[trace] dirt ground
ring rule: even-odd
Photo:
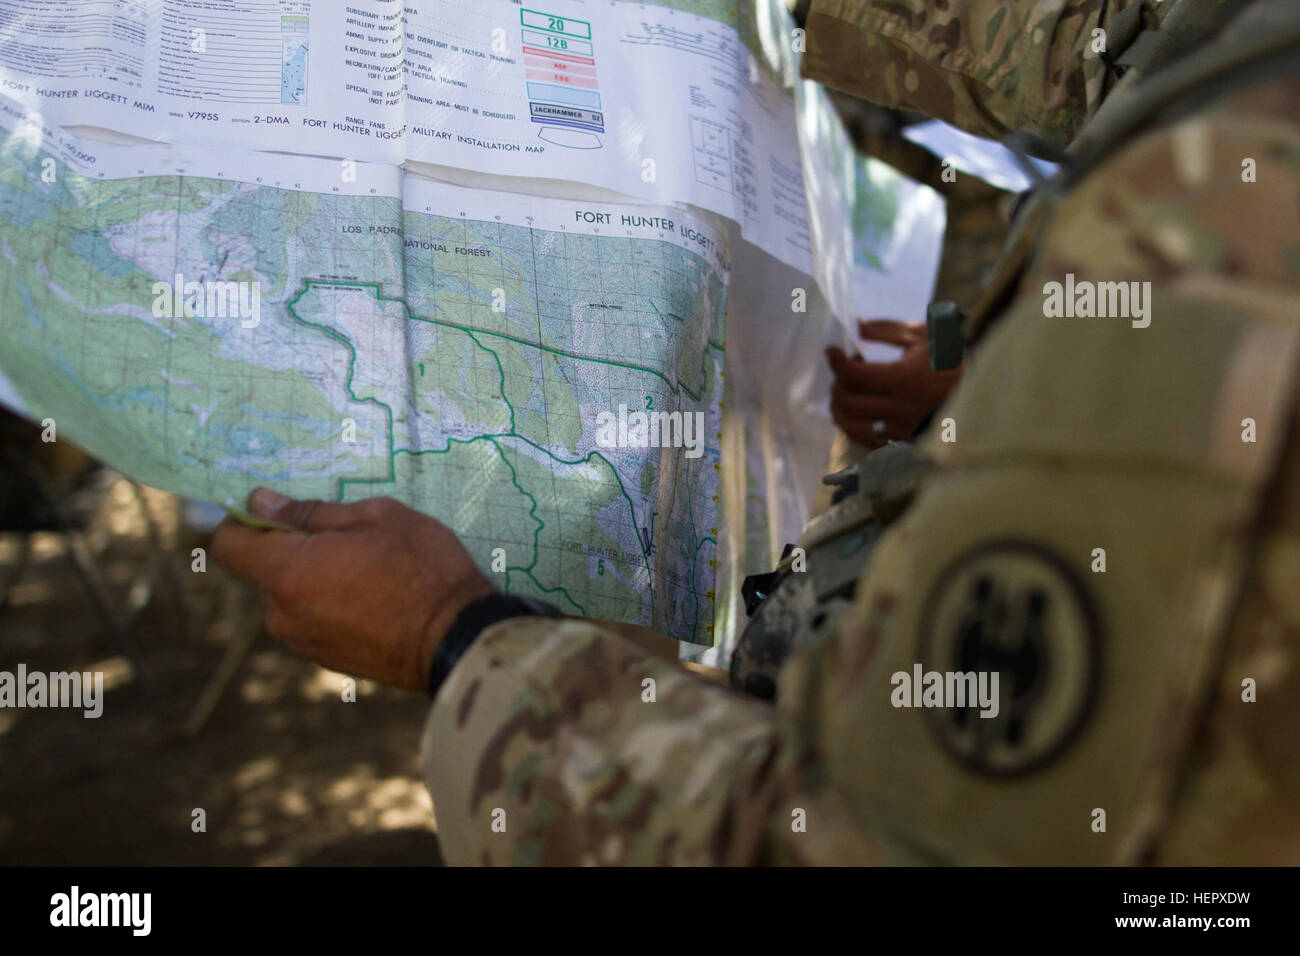
[[[75,571],[62,536],[41,532],[33,536],[33,555],[0,614],[0,670],[103,670],[106,684],[102,717],[87,720],[79,710],[0,710],[0,864],[359,864],[426,865],[440,863],[431,801],[419,774],[417,748],[427,703],[418,697],[360,682],[354,702],[343,702],[343,678],[289,655],[262,633],[205,726],[195,737],[184,734],[184,722],[233,639],[236,619],[252,619],[252,596],[211,564],[203,574],[191,571],[190,550],[205,539],[177,526],[178,500],[153,491],[148,496],[188,612],[182,615],[164,577],[130,630],[137,670],[125,659]],[[116,480],[106,490],[85,537],[119,610],[131,603],[131,587],[155,552],[128,482]],[[12,572],[18,553],[17,534],[0,534],[0,582]],[[206,812],[206,833],[192,829],[198,807]]]

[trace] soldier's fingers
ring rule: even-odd
[[[868,450],[873,450],[885,444],[885,439],[876,436],[869,423],[862,423],[854,421],[841,422],[837,420],[837,424],[852,441]]]
[[[831,346],[824,350],[829,363],[833,371],[838,373],[838,369],[846,363],[853,361],[842,349],[836,346]]]
[[[872,320],[858,319],[859,336],[864,340],[881,342],[906,347],[914,343],[920,333],[916,324],[886,319],[876,319]]]
[[[846,418],[868,423],[877,420],[889,421],[900,418],[904,410],[898,401],[893,398],[864,394],[844,388],[837,384],[831,390],[832,413],[837,412]]]
[[[826,348],[825,353],[836,382],[840,380],[844,371],[856,358],[850,358],[841,348],[834,346]]]
[[[905,364],[897,362],[869,362],[859,358],[842,360],[839,364],[832,360],[832,368],[836,378],[835,384],[849,391],[867,394],[895,394],[901,390],[908,374],[908,368]]]
[[[862,366],[872,364],[888,364],[886,363],[868,363],[858,355],[849,356],[839,348],[833,346],[826,349],[826,354],[837,384],[843,385],[855,390],[869,392],[878,391],[873,387],[863,387],[855,384],[863,380]]]
[[[898,419],[882,419],[871,421],[845,417],[835,417],[834,420],[844,433],[856,443],[869,450],[881,447],[891,440],[903,440],[909,437],[911,431]],[[876,421],[883,425],[883,429],[878,429]]]
[[[212,557],[235,577],[268,588],[279,571],[289,560],[306,539],[302,534],[281,531],[253,529],[227,516],[214,532],[211,544]]]
[[[329,503],[314,499],[292,499],[263,486],[254,490],[249,497],[249,510],[255,515],[312,533],[341,530],[374,521],[372,511],[362,502],[351,504]]]

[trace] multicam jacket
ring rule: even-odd
[[[423,750],[444,852],[451,863],[1281,863],[1300,859],[1300,391],[1300,81],[1294,73],[1221,96],[1176,123],[1154,124],[1086,175],[1054,208],[1009,301],[971,358],[960,386],[935,418],[951,425],[921,442],[935,464],[911,505],[886,533],[834,634],[787,662],[774,707],[697,678],[590,622],[520,618],[489,628],[454,669],[430,712]],[[966,0],[815,0],[808,16],[807,74],[888,104],[912,106],[990,136],[1015,125],[1063,143],[1085,122],[1106,79],[1083,45],[1124,4]],[[918,686],[900,694],[900,678],[985,668],[1002,674],[999,716],[926,705]],[[1147,327],[1119,317],[1050,316],[1044,304],[1050,282],[1146,297]]]

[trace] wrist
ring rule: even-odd
[[[487,593],[482,593],[463,604],[437,645],[427,672],[427,688],[430,696],[434,697],[455,665],[483,631],[492,625],[506,619],[524,616],[537,616],[558,618],[566,616],[559,609],[545,602],[522,596],[504,594],[489,587]]]
[[[431,667],[442,644],[456,620],[465,607],[487,595],[498,592],[484,575],[478,574],[455,588],[452,599],[442,602],[425,624],[421,638],[421,651],[417,664],[418,669],[410,689],[426,689]]]

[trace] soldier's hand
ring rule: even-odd
[[[926,414],[945,399],[960,377],[961,368],[940,372],[933,370],[929,362],[927,329],[923,323],[907,323],[890,320],[858,320],[859,330],[862,339],[898,345],[903,354],[893,362],[870,362],[858,356],[849,356],[834,346],[826,351],[835,378],[830,395],[833,420],[857,443],[872,450],[888,441],[907,438]]]
[[[213,557],[233,574],[262,588],[266,601],[266,621],[269,631],[293,650],[333,670],[411,690],[425,689],[434,652],[459,611],[469,602],[493,590],[450,528],[387,497],[348,504],[293,500],[261,487],[249,497],[249,509],[257,516],[294,527],[297,531],[255,530],[228,517],[216,530],[212,543]]]

